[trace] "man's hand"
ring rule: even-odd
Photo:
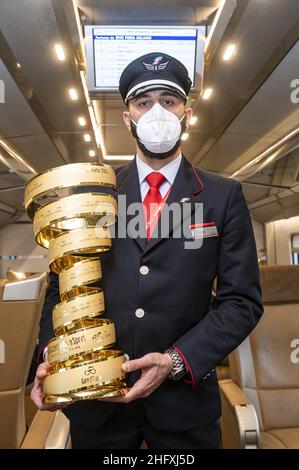
[[[43,389],[43,382],[48,372],[50,367],[48,362],[44,362],[39,365],[37,370],[36,375],[34,382],[34,385],[31,392],[31,398],[34,403],[37,407],[39,409],[43,411],[45,410],[52,411],[56,411],[64,408],[70,405],[72,403],[50,404],[46,404],[42,403]]]
[[[165,353],[164,354],[158,353],[150,353],[140,358],[125,362],[122,366],[123,371],[128,372],[132,372],[141,369],[141,378],[138,380],[124,397],[103,398],[102,400],[120,403],[128,403],[139,398],[144,398],[148,396],[167,378],[173,367],[172,359],[169,354]]]

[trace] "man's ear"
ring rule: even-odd
[[[131,131],[131,121],[130,116],[128,111],[124,111],[123,114],[123,119],[126,126],[129,131]]]
[[[193,114],[193,111],[191,107],[185,110],[185,115],[186,129],[188,129],[190,125],[190,120]]]

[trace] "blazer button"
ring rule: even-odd
[[[143,309],[142,308],[138,308],[137,310],[136,308],[135,315],[137,318],[141,318],[143,317],[145,313]]]
[[[147,275],[149,272],[149,267],[145,265],[142,265],[139,270],[142,275]]]

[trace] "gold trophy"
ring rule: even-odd
[[[126,393],[125,375],[121,368],[125,358],[122,351],[112,349],[116,340],[114,323],[110,320],[102,317],[104,310],[104,293],[97,283],[102,278],[101,269],[100,254],[110,249],[112,243],[108,226],[115,222],[117,215],[116,199],[110,194],[100,192],[103,187],[115,188],[116,179],[114,171],[110,166],[96,163],[74,163],[51,169],[31,179],[25,187],[25,206],[27,213],[33,222],[35,237],[38,244],[47,249],[50,270],[59,275],[59,289],[61,302],[54,307],[52,317],[55,336],[48,344],[48,360],[51,368],[43,383],[44,403],[63,403],[77,400],[121,396]],[[80,194],[75,193],[80,186]]]

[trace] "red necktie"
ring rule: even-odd
[[[145,215],[146,229],[147,236],[147,240],[149,240],[154,230],[156,222],[159,218],[161,212],[163,200],[159,188],[165,180],[164,175],[158,172],[151,172],[146,178],[147,181],[150,187],[144,199],[143,203]]]

